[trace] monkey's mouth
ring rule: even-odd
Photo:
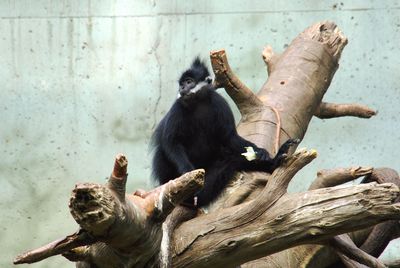
[[[177,98],[180,99],[186,99],[191,97],[192,94],[193,96],[193,93],[187,92],[178,92],[178,94]]]
[[[184,99],[190,98],[194,96],[203,89],[203,87],[198,85],[197,86],[188,91],[185,90],[179,91],[178,98],[186,98]]]

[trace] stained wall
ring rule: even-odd
[[[251,89],[258,90],[266,79],[266,71],[260,53],[264,45],[269,44],[277,51],[283,51],[293,38],[316,21],[334,20],[350,40],[343,53],[340,66],[324,100],[332,102],[359,102],[379,110],[379,115],[369,120],[349,118],[325,120],[313,119],[302,145],[319,150],[319,157],[296,177],[290,186],[291,191],[305,191],[318,170],[324,168],[344,167],[356,165],[399,168],[400,134],[399,77],[400,1],[264,1],[258,0],[188,1],[182,0],[160,1],[100,1],[0,0],[0,40],[1,62],[0,80],[2,84],[0,91],[0,148],[2,155],[0,162],[0,243],[3,247],[0,253],[0,267],[10,267],[14,256],[28,249],[34,248],[75,231],[77,226],[68,212],[68,203],[70,192],[76,182],[86,181],[103,183],[111,171],[114,154],[124,152],[130,160],[128,190],[151,188],[148,142],[155,125],[167,110],[175,98],[179,73],[197,54],[207,60],[209,50],[225,48],[232,68]],[[73,267],[61,257],[54,257],[30,267]],[[396,241],[384,254],[384,260],[400,256],[400,242]]]

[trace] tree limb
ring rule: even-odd
[[[392,184],[366,184],[350,187],[336,187],[295,194],[287,194],[283,196],[264,213],[256,217],[246,217],[246,223],[236,218],[234,214],[241,210],[244,204],[221,211],[215,220],[216,215],[199,217],[194,221],[185,222],[177,229],[176,233],[192,241],[190,247],[174,257],[174,267],[204,267],[208,266],[218,267],[222,265],[231,266],[236,265],[297,245],[322,241],[333,235],[347,232],[361,228],[392,218],[400,219],[400,204],[392,204],[393,199],[398,195],[398,188]],[[212,236],[213,244],[209,241],[208,236]],[[342,202],[336,202],[340,198]],[[178,237],[174,237],[176,242]],[[251,206],[252,202],[247,205]]]
[[[309,188],[313,189],[325,187],[331,187],[357,178],[360,176],[366,175],[362,182],[363,183],[375,182],[382,183],[393,183],[400,187],[400,179],[396,171],[386,168],[378,168],[374,169],[370,168],[354,167],[353,168],[326,170],[319,171],[317,179]],[[364,230],[349,234],[353,240],[357,243],[361,250],[372,257],[378,257],[383,251],[392,239],[395,239],[399,224],[398,220],[389,220]],[[365,267],[365,266],[356,261],[350,256],[344,256],[343,249],[337,253],[343,263],[348,267]],[[323,252],[327,252],[326,248],[320,247],[315,252],[322,252],[314,255],[318,256],[327,256]],[[341,264],[338,263],[332,265],[332,268]],[[326,258],[322,261],[325,263],[329,263]],[[399,197],[393,201],[396,203],[399,201]],[[342,246],[347,247],[344,243]],[[341,235],[345,237],[349,235]],[[331,241],[327,243],[335,243]]]
[[[270,45],[268,45],[263,49],[262,53],[262,57],[267,67],[268,76],[269,75],[274,71],[275,66],[279,60],[280,56],[280,55],[275,53]]]
[[[349,116],[353,116],[361,118],[369,118],[377,114],[377,112],[364,105],[358,104],[338,104],[322,102],[317,108],[314,113],[315,116],[321,119],[326,119],[338,117]]]
[[[385,265],[389,268],[400,268],[400,260],[394,260],[396,261],[386,262],[385,261]]]
[[[367,267],[376,268],[385,268],[386,266],[380,261],[374,257],[368,254],[364,251],[358,248],[347,234],[344,234],[333,237],[330,241],[329,245],[333,247],[336,251],[343,254],[347,257],[358,262],[358,263],[366,265]]]
[[[313,182],[309,188],[309,190],[324,188],[339,185],[356,179],[363,176],[371,174],[373,171],[373,167],[365,167],[357,166],[359,167],[340,168],[329,170],[320,170],[317,174],[317,178]]]
[[[13,263],[15,264],[34,263],[55,255],[61,254],[74,248],[84,245],[89,245],[94,243],[97,241],[84,230],[80,230],[75,233],[67,236],[64,238],[57,240],[39,248],[22,254],[16,257]]]
[[[399,221],[393,220],[395,221],[387,221],[383,223],[376,225],[363,243],[360,248],[371,255],[377,257],[381,254],[390,242],[391,240],[396,238],[396,231],[400,230],[400,226]],[[399,187],[400,187],[400,178],[398,174],[395,170],[387,168],[378,168],[380,169],[375,169],[372,173],[364,178],[363,183],[368,183],[374,181],[380,183],[393,183]],[[400,197],[397,197],[394,202],[399,203],[400,201]]]
[[[161,228],[161,222],[165,219],[175,206],[200,190],[203,184],[204,170],[194,170],[153,190],[141,196],[131,195],[125,195],[125,188],[127,177],[127,158],[120,153],[116,157],[113,171],[106,185],[87,183],[77,184],[71,195],[70,204],[70,212],[82,229],[80,232],[49,244],[36,250],[31,251],[16,258],[15,264],[35,262],[57,254],[62,254],[71,261],[83,261],[91,265],[100,265],[106,264],[115,267],[120,267],[123,262],[117,252],[124,252],[125,256],[130,258],[129,263],[134,266],[140,267],[150,261],[157,262],[162,233]]]
[[[215,79],[216,87],[224,87],[229,96],[230,96],[237,106],[241,114],[246,114],[247,109],[253,109],[258,106],[262,104],[256,95],[242,82],[239,79],[233,72],[230,67],[226,55],[225,50],[219,50],[215,51],[211,51],[210,54],[211,64],[215,75]]]
[[[237,265],[249,260],[276,252],[290,246],[306,243],[313,243],[324,240],[331,235],[345,232],[370,225],[388,218],[400,218],[399,212],[400,206],[392,204],[393,199],[397,197],[399,193],[398,187],[391,184],[384,184],[380,185],[372,184],[347,187],[339,187],[322,189],[304,193],[286,194],[284,190],[291,177],[312,158],[315,157],[315,153],[302,151],[298,153],[285,165],[275,171],[258,199],[230,208],[219,210],[217,214],[211,214],[202,216],[184,223],[176,230],[176,234],[186,239],[182,240],[175,236],[175,254],[173,260],[173,267],[198,267],[228,265]],[[342,202],[335,202],[340,198]],[[208,237],[212,235],[212,241]]]

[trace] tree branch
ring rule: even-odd
[[[371,232],[367,238],[360,247],[363,250],[372,256],[379,257],[391,240],[396,238],[396,230],[399,230],[399,221],[393,220],[395,221],[387,221],[383,223],[376,225]],[[368,183],[374,181],[380,183],[393,183],[399,187],[400,187],[400,178],[398,174],[395,170],[387,168],[380,168],[374,170],[371,174],[365,177],[362,183]],[[399,203],[400,201],[400,197],[397,197],[394,202]]]
[[[343,254],[349,258],[360,263],[372,268],[384,268],[386,267],[382,262],[358,248],[347,234],[344,234],[333,237],[330,241],[329,245],[333,247],[336,251]]]
[[[162,222],[172,211],[177,205],[190,198],[203,187],[204,181],[204,177],[205,173],[204,169],[198,169],[184,174],[180,177],[178,179],[172,180],[165,184],[159,187],[155,190],[151,192],[153,194],[146,198],[148,204],[154,204],[154,208],[152,218],[157,221]]]
[[[13,263],[15,264],[34,263],[55,255],[61,254],[74,248],[85,245],[95,244],[96,240],[84,230],[80,230],[73,234],[69,235],[64,238],[54,241],[46,245],[39,248],[22,254],[16,257]]]
[[[351,180],[361,176],[366,175],[362,182],[363,183],[375,182],[382,183],[393,183],[400,187],[400,179],[396,171],[386,168],[380,168],[376,169],[368,168],[355,167],[353,168],[342,169],[324,170],[318,172],[318,179],[309,187],[312,189],[326,187],[331,187]],[[350,234],[353,240],[357,242],[360,247],[360,250],[371,257],[370,258],[378,257],[383,251],[392,239],[395,239],[399,224],[397,220],[390,220],[376,225],[371,229],[365,230]],[[355,257],[350,255],[345,256],[343,250],[354,251],[343,243],[344,248],[337,253],[343,263],[348,267],[367,267],[357,262]],[[394,201],[394,203],[400,202],[398,196]],[[324,248],[319,248],[319,252],[326,251]],[[342,237],[348,237],[347,233],[346,235],[342,235]],[[336,243],[331,241],[327,243]],[[326,255],[322,253],[318,255]],[[332,239],[337,239],[336,237]]]
[[[224,87],[229,96],[230,96],[237,106],[241,114],[246,114],[246,109],[253,109],[258,106],[262,104],[256,95],[242,82],[239,79],[233,72],[230,67],[226,55],[225,50],[220,50],[216,51],[211,51],[210,54],[211,63],[215,76],[215,82],[217,87]]]
[[[119,153],[116,157],[113,171],[106,185],[87,183],[77,184],[71,195],[70,204],[71,214],[83,230],[77,233],[17,257],[14,264],[35,262],[57,254],[62,254],[71,261],[83,261],[92,265],[101,265],[105,263],[114,267],[121,267],[121,260],[117,252],[124,252],[126,257],[131,258],[130,262],[139,267],[150,261],[157,262],[162,233],[161,224],[176,205],[198,192],[203,185],[204,170],[195,170],[165,184],[142,196],[130,195],[125,195],[125,188],[127,177],[127,158]]]
[[[400,260],[394,260],[396,261],[386,262],[385,261],[385,265],[389,268],[400,268]]]
[[[275,53],[270,45],[269,45],[265,47],[264,48],[262,52],[262,57],[267,67],[268,76],[269,75],[274,71],[275,66],[279,60],[280,59],[280,55]]]
[[[241,219],[235,216],[244,209],[242,206],[253,206],[252,202],[219,211],[218,215],[208,215],[196,218],[196,221],[189,221],[182,224],[175,232],[192,242],[189,247],[174,256],[174,267],[218,267],[222,265],[228,266],[238,265],[244,262],[259,258],[296,245],[322,241],[333,235],[339,234],[366,227],[388,219],[400,219],[400,204],[392,204],[393,199],[399,195],[399,188],[391,184],[366,184],[350,187],[336,187],[316,190],[304,193],[292,194],[286,194],[270,207],[267,213],[251,212],[258,215],[245,216],[246,221],[242,221],[244,214],[240,213]],[[212,243],[207,237],[212,235]],[[174,242],[178,240],[177,235]],[[341,202],[337,202],[340,198]]]
[[[339,187],[322,189],[304,193],[292,194],[285,194],[287,184],[299,169],[315,157],[315,152],[301,151],[289,159],[287,163],[277,169],[272,176],[258,199],[230,208],[224,209],[214,213],[202,216],[184,223],[176,230],[174,238],[175,246],[173,262],[173,267],[203,267],[202,264],[209,266],[235,265],[270,254],[291,246],[306,243],[314,243],[325,239],[334,234],[341,233],[365,227],[389,218],[400,218],[399,205],[393,205],[391,201],[399,195],[399,188],[391,184],[384,184],[380,185],[372,184],[348,187]],[[179,237],[186,237],[182,241]],[[356,216],[357,221],[353,222]],[[341,202],[336,201],[341,198]]]
[[[371,174],[374,168],[370,167],[365,167],[357,166],[359,167],[340,168],[329,170],[320,170],[317,174],[317,178],[313,182],[309,188],[309,190],[330,187],[342,184],[347,182],[352,181],[360,177]]]
[[[361,118],[369,118],[377,114],[377,112],[364,105],[356,104],[338,104],[322,102],[317,108],[314,113],[315,116],[321,119],[326,119],[338,117],[349,116],[353,116]]]

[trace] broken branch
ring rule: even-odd
[[[69,235],[64,238],[57,240],[39,248],[22,254],[16,257],[13,263],[15,264],[34,263],[55,255],[61,254],[74,248],[85,245],[95,244],[96,240],[84,230],[80,230],[72,235]]]
[[[258,106],[262,106],[262,103],[254,93],[234,74],[229,65],[227,59],[225,50],[219,50],[210,52],[210,57],[212,66],[215,76],[215,80],[218,87],[224,87],[226,91],[231,98],[237,106],[241,114],[245,114],[247,109],[253,109]]]
[[[368,254],[364,251],[358,248],[347,234],[344,234],[333,237],[330,241],[329,245],[331,246],[338,252],[357,262],[365,265],[372,268],[385,268],[386,266],[380,261],[374,257]]]
[[[262,57],[267,67],[268,76],[269,75],[273,72],[274,68],[280,57],[280,55],[273,52],[272,46],[268,45],[263,49],[262,53]]]
[[[372,173],[373,169],[372,167],[365,167],[357,166],[359,167],[340,168],[328,170],[327,169],[318,171],[317,177],[313,182],[309,188],[309,190],[330,187],[342,184],[356,179],[363,176],[368,175]]]
[[[338,117],[349,116],[353,116],[361,118],[369,118],[377,114],[377,112],[364,105],[358,104],[338,104],[322,102],[317,108],[314,113],[315,116],[321,119],[326,119]]]

